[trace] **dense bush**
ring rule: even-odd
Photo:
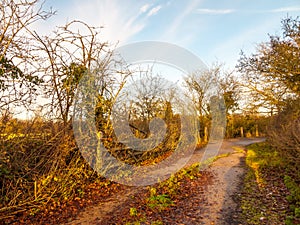
[[[299,215],[300,207],[300,142],[300,99],[289,101],[287,105],[283,111],[273,118],[273,120],[269,127],[268,134],[268,141],[278,153],[285,163],[285,174],[284,181],[286,186],[290,192],[288,199],[292,212],[293,210],[295,218],[300,218],[300,213]],[[288,221],[293,219],[292,216]]]
[[[284,110],[273,118],[271,123],[268,128],[268,140],[271,145],[278,151],[280,155],[290,163],[290,166],[289,170],[293,171],[293,176],[297,177],[299,184],[300,184],[300,139],[300,99],[296,99],[298,100],[293,100],[288,103]]]
[[[86,164],[77,148],[73,137],[69,128],[65,128],[59,123],[50,123],[52,126],[45,126],[50,124],[44,121],[44,128],[42,125],[37,133],[37,126],[32,123],[27,124],[20,121],[20,123],[15,122],[15,125],[25,129],[27,125],[27,132],[21,133],[7,133],[1,132],[0,143],[0,219],[8,217],[21,211],[25,211],[31,208],[37,209],[42,207],[47,203],[55,199],[60,202],[72,199],[75,196],[78,189],[82,190],[87,185],[97,177],[93,170]]]

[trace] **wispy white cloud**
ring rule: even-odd
[[[291,6],[293,7],[282,7],[271,9],[254,10],[245,10],[240,12],[243,12],[255,14],[270,13],[281,13],[296,12],[300,12],[300,7],[296,6]]]
[[[231,9],[213,9],[203,8],[199,8],[201,9],[197,9],[197,13],[200,14],[218,15],[219,14],[229,14],[234,12],[237,10]]]
[[[159,5],[155,7],[150,10],[147,15],[148,17],[151,16],[152,16],[158,13],[158,12],[162,7],[163,6]]]
[[[147,12],[148,10],[151,6],[150,4],[146,4],[144,5],[140,8],[140,12],[143,13]]]
[[[130,38],[143,30],[147,24],[146,15],[144,15],[149,9],[151,6],[150,4],[138,5],[129,5],[122,2],[124,1],[114,0],[86,0],[84,4],[82,4],[81,0],[76,0],[77,4],[74,4],[74,6],[69,8],[69,13],[64,16],[68,16],[70,20],[71,18],[76,16],[76,18],[85,21],[94,26],[101,26],[105,27],[102,30],[101,35],[104,41],[117,42],[124,43],[130,39]]]
[[[125,43],[132,37],[142,31],[146,27],[149,22],[149,17],[156,15],[163,7],[163,4],[158,5],[154,5],[150,3],[132,4],[127,5],[124,1],[116,0],[86,0],[84,4],[80,4],[81,0],[76,0],[79,4],[75,4],[73,8],[71,8],[70,12],[72,15],[76,15],[76,19],[81,19],[95,26],[103,26],[104,28],[102,31],[102,38],[111,42],[120,42],[120,44]]]
[[[267,10],[266,12],[276,13],[283,12],[295,12],[300,11],[300,7],[293,6],[295,7],[284,7],[275,9]]]
[[[178,13],[178,17],[177,15],[173,22],[169,27],[164,34],[163,33],[162,39],[165,39],[169,41],[173,39],[177,36],[176,33],[181,27],[183,22],[189,14],[191,14],[198,6],[202,0],[192,0],[182,11]]]
[[[292,6],[294,7],[284,7],[272,9],[264,10],[249,10],[251,11],[245,10],[239,12],[256,13],[283,13],[294,12],[298,12],[300,11],[300,7],[296,6]],[[195,11],[199,14],[214,15],[231,14],[239,11],[236,10],[234,9],[216,9],[204,8],[200,8]]]

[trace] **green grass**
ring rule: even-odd
[[[147,198],[147,206],[160,212],[168,208],[173,205],[175,204],[173,202],[167,194],[160,194],[158,195],[153,195]]]
[[[299,223],[300,186],[288,175],[289,162],[282,157],[276,150],[266,143],[256,143],[247,147],[246,163],[249,168],[244,179],[244,187],[241,202],[243,224],[286,224],[290,225]],[[282,203],[286,198],[291,209],[282,209],[283,203]],[[282,190],[283,188],[287,191],[281,193],[282,196],[278,197],[273,192]]]

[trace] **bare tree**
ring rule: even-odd
[[[241,90],[240,83],[235,75],[233,71],[227,72],[225,71],[219,79],[218,82],[220,90],[220,92],[223,96],[226,108],[226,114],[232,114],[237,110],[240,108],[240,104],[241,96],[240,94]]]
[[[223,64],[215,63],[206,71],[199,71],[195,73],[188,75],[185,79],[185,83],[188,91],[187,94],[191,98],[195,105],[197,112],[199,123],[198,127],[199,133],[198,140],[198,144],[201,144],[201,137],[205,142],[207,139],[208,133],[208,129],[204,127],[212,127],[217,125],[223,128],[225,128],[226,114],[232,113],[238,108],[240,96],[239,95],[239,85],[235,77],[233,72],[224,71]],[[212,130],[209,131],[212,135]]]
[[[175,86],[173,86],[164,79],[158,75],[153,75],[153,68],[150,68],[145,71],[139,71],[139,80],[133,82],[133,90],[130,91],[131,96],[131,103],[132,103],[131,107],[134,111],[131,119],[137,118],[145,120],[148,122],[152,119],[158,116],[163,114],[166,102],[171,102],[174,97]]]
[[[101,42],[100,39],[101,28],[92,27],[81,21],[73,21],[57,29],[52,36],[41,36],[36,33],[32,33],[38,42],[35,48],[35,54],[40,56],[40,62],[42,63],[41,72],[44,74],[43,79],[48,82],[45,83],[46,96],[49,98],[50,102],[47,106],[50,111],[54,114],[53,116],[60,119],[66,124],[70,121],[72,110],[72,105],[76,90],[82,77],[89,73],[95,73],[102,79],[98,79],[99,91],[99,96],[104,97],[104,92],[113,89],[118,82],[120,87],[128,73],[122,72],[118,73],[114,71],[121,67],[115,66],[118,63],[113,56],[113,52],[106,42]]]
[[[31,25],[40,20],[45,20],[56,13],[51,10],[47,11],[43,11],[43,4],[40,4],[38,0],[23,0],[19,1],[9,0],[1,0],[0,9],[0,25],[1,29],[0,32],[0,108],[4,107],[8,108],[10,104],[20,105],[22,103],[26,100],[30,100],[32,96],[31,94],[35,91],[36,87],[41,81],[33,68],[30,65],[34,59],[33,58],[30,52],[30,45],[32,44],[30,41],[30,34],[29,30]]]
[[[222,95],[224,99],[226,107],[226,112],[231,113],[239,107],[238,104],[240,98],[239,91],[239,83],[234,75],[234,71],[225,71],[222,64],[218,63],[214,63],[209,70],[205,71],[199,71],[193,74],[189,74],[185,79],[185,83],[188,90],[188,94],[192,99],[196,107],[199,116],[206,116],[210,114],[210,105],[209,107],[211,97],[218,95]]]
[[[132,79],[128,80],[128,85],[124,87],[123,91],[114,108],[114,113],[120,120],[125,122],[126,125],[123,126],[124,123],[118,122],[114,124],[121,130],[124,131],[124,127],[128,124],[135,135],[140,138],[148,138],[150,134],[149,125],[153,119],[158,118],[166,120],[166,110],[170,113],[172,104],[174,108],[175,106],[174,102],[176,98],[176,87],[172,83],[167,81],[157,74],[153,74],[153,67],[145,69],[140,69],[131,76]],[[127,136],[132,136],[127,132],[122,132]],[[170,110],[167,110],[168,106]]]
[[[191,74],[190,74],[186,77],[185,78],[185,83],[188,90],[188,94],[194,103],[197,111],[198,116],[201,117],[204,115],[208,115],[209,114],[208,109],[209,99],[211,94],[210,90],[215,87],[212,85],[216,84],[216,80],[219,72],[219,68],[215,68],[217,69],[206,71],[199,71],[195,73]]]

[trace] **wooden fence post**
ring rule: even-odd
[[[259,137],[258,126],[256,123],[255,128],[255,136],[258,137]]]
[[[207,142],[208,140],[208,130],[206,126],[204,129],[204,142]]]

